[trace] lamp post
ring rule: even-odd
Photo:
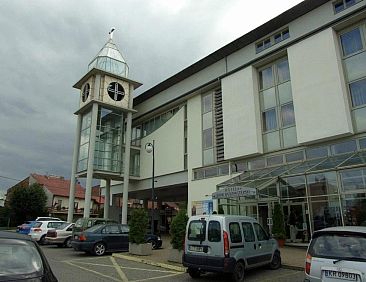
[[[151,222],[151,233],[154,234],[154,206],[155,202],[154,183],[154,177],[155,169],[154,150],[154,141],[153,139],[151,144],[150,142],[145,145],[145,149],[147,153],[152,153],[152,205]]]

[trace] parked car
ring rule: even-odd
[[[205,272],[216,272],[231,273],[234,281],[244,281],[244,272],[248,269],[264,265],[269,265],[271,269],[278,269],[281,265],[281,260],[280,251],[277,242],[269,236],[259,223],[254,218],[243,216],[211,215],[202,215],[200,216],[191,216],[187,224],[183,258],[183,265],[188,268],[188,272],[192,278],[196,278]]]
[[[26,221],[26,222],[18,226],[17,227],[16,232],[21,234],[25,234],[25,235],[29,234],[30,231],[33,226],[36,222],[37,221]]]
[[[31,229],[31,230],[28,235],[31,236],[32,239],[36,240],[39,244],[43,245],[45,242],[45,238],[48,230],[52,228],[56,228],[63,224],[65,222],[61,221],[38,221],[40,222],[36,222]]]
[[[93,254],[99,256],[103,255],[107,252],[122,251],[128,251],[129,247],[128,234],[129,230],[127,225],[111,223],[113,224],[107,223],[109,224],[96,225],[75,235],[71,243],[74,250],[78,251],[82,251]]]
[[[72,232],[73,238],[78,235],[83,231],[87,229],[96,225],[111,223],[119,223],[114,220],[102,218],[79,218],[75,223],[74,227],[73,228],[73,234]]]
[[[39,246],[28,236],[12,232],[0,231],[0,252],[1,256],[0,263],[0,281],[34,281],[53,282],[57,282],[57,279],[53,273],[47,261],[47,260]]]
[[[96,225],[74,236],[71,244],[75,251],[82,251],[96,255],[100,256],[105,254],[106,252],[129,251],[129,229],[128,225],[111,223],[101,225]],[[152,243],[152,248],[155,249],[160,248],[162,244],[162,240],[159,236],[151,234],[145,235],[145,243]]]
[[[305,273],[306,277],[304,281],[308,282],[319,281],[366,281],[366,227],[356,226],[346,226],[344,227],[333,227],[327,228],[314,232],[312,239],[308,247],[305,266]]]
[[[52,217],[37,217],[35,221],[62,221],[60,218]]]
[[[72,232],[74,224],[75,223],[71,223],[65,222],[59,226],[55,228],[52,228],[48,230],[45,238],[45,244],[53,245],[57,245],[59,247],[66,247],[71,248]]]

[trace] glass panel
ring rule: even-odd
[[[207,95],[203,96],[203,113],[205,113],[211,111],[212,111],[212,94]]]
[[[287,59],[277,63],[277,64],[278,83],[281,83],[290,80],[290,75],[288,61]]]
[[[363,46],[362,45],[362,41],[361,36],[360,29],[359,27],[340,36],[344,56],[347,56],[360,50],[362,50]]]
[[[303,151],[297,151],[299,152],[289,153],[285,155],[286,162],[291,162],[300,161],[304,159],[304,156]]]
[[[276,102],[275,87],[273,87],[261,92],[262,102],[262,109],[264,110],[275,107],[276,106]]]
[[[348,154],[347,155],[343,155],[335,157],[331,157],[322,162],[308,171],[314,172],[319,170],[332,169],[336,168],[336,167],[342,163],[348,158],[352,155]]]
[[[247,163],[245,162],[235,162],[231,167],[232,173],[239,172],[244,172],[242,171],[247,170]]]
[[[296,127],[292,127],[284,129],[283,129],[282,133],[283,135],[283,139],[284,147],[286,148],[291,147],[297,145],[297,138],[296,131]]]
[[[262,51],[263,49],[263,42],[259,43],[256,45],[256,52],[258,53]]]
[[[295,166],[296,167],[292,168],[285,173],[286,175],[301,174],[305,173],[306,171],[315,166],[321,162],[325,160],[323,159],[316,159],[318,160],[308,161],[307,161]]]
[[[348,79],[348,81],[353,81],[355,80],[366,76],[366,71],[364,66],[366,65],[366,52],[362,52],[362,53],[357,54],[348,58],[344,60],[345,64],[346,71]]]
[[[356,130],[358,132],[365,131],[366,129],[366,107],[361,108],[357,109],[356,109],[352,111],[353,116],[355,124]]]
[[[281,32],[280,34],[276,34],[274,37],[275,44],[276,44],[282,41],[282,39]]]
[[[348,166],[352,166],[356,165],[365,164],[366,162],[366,152],[363,152],[356,154],[349,159],[348,159],[340,165],[339,164],[338,168],[342,168]]]
[[[350,86],[350,94],[351,92],[352,103],[353,107],[355,107],[366,104],[366,79],[364,79],[359,81],[351,83]]]
[[[267,165],[270,166],[276,165],[283,164],[283,156],[281,155],[276,155],[278,156],[267,157]]]
[[[338,188],[337,183],[336,172],[332,171],[333,172],[330,172],[315,174],[308,175],[307,178],[310,196],[322,195],[326,195],[339,193],[338,192]]]
[[[195,180],[202,179],[203,179],[204,175],[203,170],[195,170],[194,173],[194,178]]]
[[[318,197],[310,198],[310,203],[311,201],[310,207],[312,208],[313,222],[314,231],[322,229],[328,227],[338,226],[342,226],[341,214],[340,209],[340,205],[338,196],[330,196],[328,197]]]
[[[297,176],[284,178],[280,178],[280,185],[281,197],[284,198],[301,197],[306,197],[306,193],[305,176],[301,175],[303,176]]]
[[[271,46],[271,42],[270,39],[266,39],[263,43],[264,49],[266,49],[270,47]]]
[[[344,10],[344,6],[343,1],[344,0],[340,1],[334,4],[335,13],[338,13]]]
[[[278,85],[279,98],[280,104],[283,104],[289,102],[293,100],[292,96],[291,83],[289,80],[288,82]]]
[[[348,170],[342,171],[340,172],[342,183],[342,187],[344,192],[352,191],[355,190],[364,189],[366,188],[365,181],[365,169],[351,169],[353,170]]]
[[[274,84],[273,76],[272,67],[269,67],[259,72],[260,84],[260,89],[266,89],[272,87]]]
[[[345,3],[347,8],[355,4],[356,2],[356,0],[345,0]]]
[[[350,152],[354,152],[357,151],[357,147],[356,140],[350,140],[345,142],[344,142],[333,145],[331,147],[333,154],[336,155]]]
[[[286,30],[282,32],[282,37],[284,41],[286,39],[289,38],[289,30]]]
[[[203,114],[203,125],[202,123],[203,130],[210,128],[212,128],[213,127],[212,112],[208,112],[208,113]]]
[[[261,159],[256,159],[249,162],[250,168],[252,170],[262,168],[266,167],[265,166],[265,159],[263,158],[259,158]]]
[[[291,103],[289,104],[288,104],[281,106],[281,115],[282,125],[283,127],[293,125],[295,124],[295,120],[293,104]]]
[[[203,160],[204,165],[206,165],[213,164],[214,162],[214,156],[213,151],[214,153],[213,149],[207,149],[209,150],[204,150],[203,152],[204,162]]]
[[[222,165],[218,167],[219,169],[219,175],[225,175],[229,174],[229,165],[227,164],[223,165]]]
[[[266,151],[270,151],[277,150],[281,148],[280,142],[280,138],[279,131],[274,131],[276,132],[272,132],[264,134],[263,133],[264,150]]]
[[[359,141],[359,146],[361,149],[365,149],[366,147],[366,138],[361,139],[357,140]]]
[[[210,177],[217,176],[218,174],[218,168],[216,167],[209,167],[211,168],[206,168],[204,171],[204,176],[205,178]]]
[[[273,109],[262,113],[263,121],[263,131],[268,131],[274,129],[278,128],[277,127],[276,111],[277,110]]]
[[[209,148],[213,146],[213,130],[214,129],[210,128],[203,131],[203,147],[204,149]]]
[[[307,159],[314,159],[318,158],[327,157],[328,155],[328,147],[320,147],[316,148],[310,148],[306,149],[306,153]]]
[[[366,194],[364,193],[356,193],[354,194],[348,194],[343,196],[342,199],[342,206],[343,210],[344,224],[347,226],[366,226]]]

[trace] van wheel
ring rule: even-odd
[[[188,273],[191,277],[192,278],[199,278],[201,273],[200,272],[199,270],[191,268],[188,268]]]
[[[104,255],[106,250],[106,247],[104,243],[100,242],[95,244],[93,250],[95,255],[100,256]]]
[[[275,270],[281,267],[281,257],[279,252],[277,251],[276,250],[273,256],[272,260],[269,266],[270,266],[270,269]]]
[[[237,282],[241,282],[244,281],[245,266],[244,265],[242,262],[237,262],[235,266],[234,273],[233,271],[232,277],[233,281]]]

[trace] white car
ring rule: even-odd
[[[366,227],[358,226],[347,226],[343,227],[335,227],[327,228],[314,232],[311,242],[308,248],[305,266],[305,282],[326,281],[333,282],[348,281],[366,281]]]
[[[34,224],[34,225],[31,229],[28,235],[33,239],[39,243],[41,245],[45,243],[45,238],[48,230],[52,228],[56,228],[63,224],[65,222],[63,221],[57,221],[54,220],[50,221],[40,221]]]
[[[52,217],[37,217],[35,221],[61,221],[61,220],[60,218]]]

